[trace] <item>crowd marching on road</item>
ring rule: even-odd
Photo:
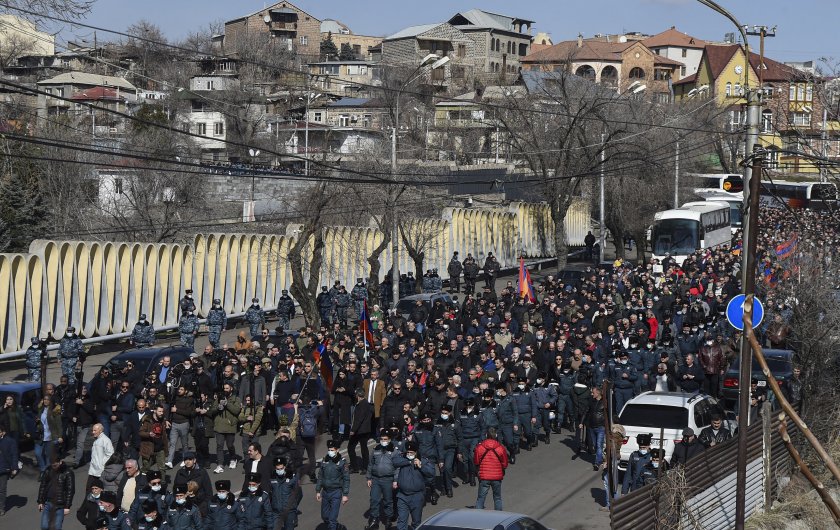
[[[604,443],[615,443],[615,433],[604,432],[608,404],[600,389],[604,380],[612,384],[612,411],[648,389],[720,395],[721,377],[735,354],[738,337],[723,317],[727,301],[740,291],[737,246],[697,252],[680,264],[670,258],[637,266],[621,263],[586,269],[580,282],[567,283],[551,274],[532,288],[510,282],[497,293],[498,260],[490,254],[481,268],[471,254],[461,262],[456,252],[447,268],[450,292],[465,292],[463,303],[419,305],[407,316],[368,305],[368,289],[361,278],[349,293],[339,282],[316,297],[322,324],[290,331],[296,305],[285,290],[277,305],[278,330],[271,334],[265,326],[269,316],[256,299],[243,318],[248,327],[231,347],[219,340],[229,321],[218,299],[207,316],[208,346],[178,365],[166,356],[147,378],[129,362],[81,381],[85,351],[72,326],[57,350],[62,374],[59,385],[49,384],[37,411],[34,439],[40,483],[37,502],[43,528],[61,528],[64,517],[75,517],[88,529],[294,529],[297,525],[305,484],[312,483],[326,529],[338,529],[341,508],[349,502],[369,502],[368,520],[349,527],[412,529],[419,524],[424,506],[453,495],[455,482],[476,487],[475,508],[482,509],[490,492],[495,510],[502,510],[504,474],[527,452],[566,430],[574,435],[573,450],[590,459],[595,470],[604,470]],[[830,266],[837,240],[836,222],[820,214],[803,211],[795,227],[789,213],[772,211],[762,215],[761,275],[777,274],[773,281],[785,281],[788,264],[773,251],[796,231],[800,240],[818,245],[823,267]],[[10,397],[0,412],[0,515],[4,513],[7,483],[20,469],[17,443],[26,435],[18,406]],[[628,492],[655,479],[664,456],[642,434],[624,477],[621,491]],[[707,447],[727,440],[729,433],[717,418],[698,435],[688,428],[671,465],[679,465]],[[767,342],[782,346],[790,332],[790,308],[785,300],[772,298],[772,282],[762,282],[773,314],[759,331]],[[179,334],[182,345],[192,348],[200,331],[190,290],[180,302]],[[143,314],[130,339],[134,347],[153,346],[156,332]],[[42,350],[35,338],[25,364],[31,381],[39,380]],[[227,468],[244,470],[242,485],[210,478]],[[425,291],[444,287],[437,271],[429,271],[420,284]],[[400,277],[400,295],[412,294],[417,286],[411,273]],[[368,491],[351,491],[350,475],[364,474]],[[328,437],[326,454],[316,455],[316,439]],[[482,269],[485,283],[482,293],[474,292]],[[258,439],[274,432],[272,442],[264,447]],[[75,479],[87,463],[85,481]],[[392,290],[384,284],[382,304]],[[756,390],[755,402],[766,398]]]

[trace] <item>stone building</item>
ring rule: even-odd
[[[321,21],[289,2],[279,2],[248,15],[225,22],[224,48],[227,54],[235,52],[238,43],[252,35],[265,35],[279,39],[287,44],[289,50],[294,52],[306,61],[318,61],[320,51]]]

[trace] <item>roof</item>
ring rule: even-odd
[[[693,37],[685,33],[681,32],[673,26],[667,30],[643,40],[642,43],[649,48],[662,47],[676,47],[702,49],[707,44],[704,40]]]
[[[705,47],[704,53],[704,57],[707,61],[710,68],[713,79],[717,79],[722,73],[725,68],[730,62],[735,54],[741,49],[741,45],[733,44],[731,45],[709,45]],[[764,64],[766,68],[763,72],[764,81],[785,81],[799,75],[796,69],[774,60],[764,57]],[[750,63],[754,71],[758,72],[761,58],[758,54],[750,52]]]
[[[42,386],[40,382],[12,382],[8,383],[0,384],[0,392],[9,393],[23,392],[35,389],[38,389]]]
[[[592,91],[605,97],[617,97],[616,90],[603,85],[596,84],[591,81],[579,76],[562,71],[558,71],[548,72],[536,70],[524,70],[520,72],[521,78],[529,94],[534,94],[543,93],[548,90],[553,86],[563,82],[567,88],[584,91]]]
[[[681,66],[685,64],[679,61],[662,56],[654,54],[654,64],[657,65]]]
[[[679,392],[661,392],[651,391],[640,394],[632,399],[632,404],[653,405],[680,406],[684,406],[694,400],[695,396],[703,396],[703,394],[690,394]]]
[[[432,24],[427,24],[407,27],[385,38],[384,40],[393,40],[407,38],[413,38],[441,25],[441,23],[436,23]]]
[[[517,22],[524,23],[533,23],[533,21],[490,12],[478,9],[472,9],[468,11],[457,13],[447,21],[460,29],[471,29],[485,28],[516,32],[512,25]]]
[[[697,75],[698,74],[694,73],[672,83],[674,86],[678,85],[694,83],[696,80]]]
[[[331,102],[325,105],[327,107],[359,107],[380,108],[386,106],[379,101],[379,100],[371,98],[357,98],[345,97],[333,102]]]
[[[286,5],[290,6],[295,10],[299,11],[308,15],[314,20],[320,22],[320,19],[314,17],[309,13],[288,1],[282,1],[269,6],[265,6],[261,9],[247,15],[229,20],[224,23],[227,24],[258,15],[262,14],[265,10],[266,11],[278,10],[282,8],[277,8],[277,6],[282,5]]]
[[[68,84],[73,85],[107,86],[111,86],[133,91],[137,90],[135,86],[121,77],[107,76],[74,71],[60,74],[52,78],[40,81],[36,84],[41,85]]]
[[[570,58],[576,61],[592,60],[597,61],[621,61],[621,53],[636,42],[609,42],[589,40],[584,40],[579,48],[577,39],[560,42],[548,48],[533,52],[522,59],[521,62],[549,63],[560,63],[565,62]]]
[[[98,86],[73,94],[70,99],[75,100],[104,100],[108,99],[115,100],[124,100],[125,98],[118,94],[117,90],[112,88]]]

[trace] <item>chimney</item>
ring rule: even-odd
[[[577,47],[580,48],[582,47],[583,43],[583,35],[580,33],[579,32],[577,39]]]

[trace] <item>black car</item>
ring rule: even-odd
[[[420,300],[427,310],[431,311],[432,307],[436,301],[440,300],[446,308],[452,308],[454,305],[453,300],[449,294],[441,291],[437,292],[418,294],[405,297],[400,300],[397,305],[397,309],[404,318],[408,319],[415,306],[417,301]]]
[[[764,354],[771,372],[783,390],[787,381],[792,377],[793,363],[793,350],[763,349]],[[723,390],[723,397],[729,403],[737,402],[739,395],[740,359],[738,356],[724,375]],[[757,380],[757,386],[766,388],[767,384],[766,378],[753,354],[751,370],[753,378]]]
[[[144,380],[152,373],[159,364],[163,357],[169,356],[171,360],[171,366],[174,367],[188,358],[194,353],[193,349],[182,346],[163,346],[157,347],[137,348],[126,350],[110,359],[104,366],[108,368],[112,374],[120,371],[126,362],[131,362],[136,370],[140,370],[144,375]],[[99,371],[93,379],[99,378]]]

